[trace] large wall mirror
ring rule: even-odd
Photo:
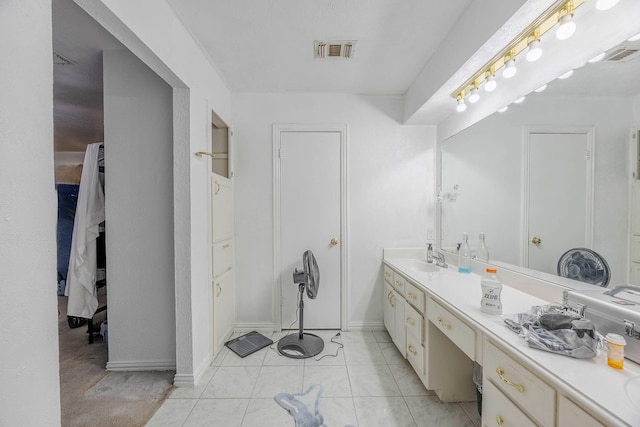
[[[441,248],[454,251],[464,232],[469,233],[470,246],[474,249],[480,232],[485,232],[491,260],[555,274],[558,260],[566,250],[577,247],[588,247],[602,255],[609,264],[611,275],[609,286],[629,282],[630,218],[632,173],[638,162],[630,160],[639,135],[632,137],[634,128],[640,127],[640,41],[631,42],[615,40],[607,52],[628,49],[617,58],[589,64],[579,69],[569,79],[552,81],[544,92],[529,94],[523,103],[511,106],[504,113],[495,113],[444,141],[441,146]]]

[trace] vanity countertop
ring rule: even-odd
[[[501,317],[483,313],[480,309],[481,291],[479,274],[460,274],[453,268],[448,268],[436,273],[429,273],[412,268],[412,253],[392,250],[385,250],[384,262],[422,287],[428,294],[470,325],[507,349],[524,364],[532,367],[559,389],[571,396],[587,410],[605,419],[634,426],[640,426],[640,407],[632,405],[625,392],[626,382],[640,375],[640,366],[626,359],[624,370],[615,370],[607,365],[606,356],[589,359],[578,359],[530,348],[526,344],[518,335],[506,327]],[[531,306],[547,304],[551,302],[505,284],[502,293],[503,314],[508,315],[528,311]]]

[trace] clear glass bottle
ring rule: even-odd
[[[489,260],[489,252],[485,242],[485,234],[486,233],[482,232],[479,235],[479,239],[478,246],[475,252],[476,256],[476,259],[483,262],[488,262]]]
[[[468,239],[468,235],[465,231],[463,234],[463,240],[459,250],[458,257],[458,271],[462,273],[466,273],[467,274],[472,272],[471,263],[471,250],[469,246]]]
[[[497,274],[497,270],[491,267],[487,267],[486,270],[481,279],[482,296],[481,305],[481,311],[490,314],[498,315],[502,314],[501,293],[503,286]]]

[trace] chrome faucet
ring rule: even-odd
[[[446,263],[445,255],[442,253],[434,250],[433,255],[433,259],[435,260],[436,264],[438,267],[447,268],[448,266]]]

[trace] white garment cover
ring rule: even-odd
[[[78,200],[75,215],[68,274],[65,293],[68,297],[68,304],[67,315],[90,319],[95,314],[98,304],[96,286],[97,253],[96,255],[97,244],[96,240],[99,235],[99,224],[105,220],[104,193],[99,177],[98,160],[99,149],[102,143],[88,144],[85,155],[78,196]]]

